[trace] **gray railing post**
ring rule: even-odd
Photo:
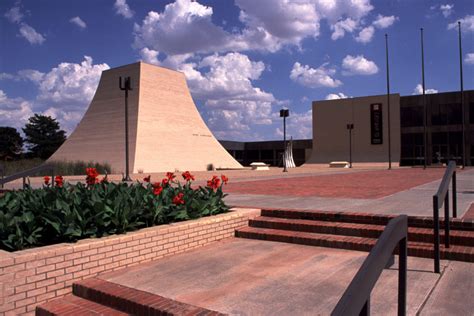
[[[398,316],[405,316],[406,314],[407,280],[407,239],[405,238],[399,241],[399,273],[398,288]]]
[[[449,189],[446,193],[444,205],[444,211],[445,234],[444,238],[445,240],[445,248],[449,248],[450,244],[450,229],[449,210]]]
[[[440,251],[439,246],[440,248],[439,231],[439,217],[438,202],[438,198],[435,194],[435,196],[433,196],[433,212],[434,238],[434,269],[435,273],[440,273]]]
[[[452,194],[453,212],[453,218],[457,218],[457,194],[456,189],[457,191],[456,178],[456,171],[453,172],[452,181]]]

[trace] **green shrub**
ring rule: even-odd
[[[56,162],[49,162],[54,165],[54,173],[59,174],[64,176],[69,175],[81,175],[87,167],[93,167],[97,169],[99,173],[104,174],[111,174],[112,172],[110,164],[106,163],[89,162],[79,161],[54,161]],[[25,159],[10,161],[1,162],[5,169],[5,176],[10,175],[33,168],[45,163],[45,161],[38,158],[32,159]],[[31,176],[43,176],[50,175],[48,171],[44,172],[40,172]]]
[[[189,176],[184,186],[174,179],[174,175],[170,173],[159,183],[139,182],[129,185],[125,183],[110,183],[106,181],[98,181],[98,173],[88,169],[87,184],[80,183],[73,185],[66,183],[62,184],[62,179],[56,179],[56,186],[50,188],[49,183],[40,189],[30,189],[8,192],[0,199],[0,248],[10,251],[63,242],[73,242],[82,238],[100,237],[112,234],[118,234],[146,227],[207,216],[225,212],[230,210],[223,200],[225,196],[221,187],[227,180],[224,175],[222,184],[217,176],[209,181],[207,187],[192,188],[192,180]]]

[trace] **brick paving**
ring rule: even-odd
[[[408,168],[407,169],[364,171],[351,173],[324,175],[277,179],[230,183],[225,188],[226,192],[232,193],[266,195],[307,197],[312,196],[335,198],[374,199],[380,198],[424,184],[440,179],[443,175],[446,169],[428,169]]]
[[[467,219],[474,220],[474,203],[472,203],[470,207],[463,216],[463,219]]]

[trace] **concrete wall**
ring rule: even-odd
[[[50,159],[57,161],[64,160],[71,161],[75,160],[105,162],[110,164],[114,173],[125,172],[124,91],[119,90],[118,81],[120,76],[131,76],[133,90],[129,92],[129,146],[130,171],[134,173],[142,172],[146,173],[172,171],[204,171],[211,165],[216,168],[243,168],[240,164],[228,153],[214,137],[199,114],[187,86],[184,73],[140,62],[104,71],[95,95],[86,113],[76,129],[67,140]]]
[[[352,159],[354,163],[379,163],[388,161],[388,112],[386,95],[319,101],[313,101],[313,142],[312,155],[306,164],[317,163],[328,163],[332,161],[349,161],[349,133],[346,127],[347,123],[354,123],[354,128],[352,132]],[[398,164],[400,159],[400,97],[398,93],[390,95],[391,111],[391,142],[392,162]],[[375,145],[371,144],[370,104],[381,103],[383,119],[383,144]]]

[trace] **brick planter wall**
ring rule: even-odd
[[[185,222],[176,223],[148,228],[122,235],[117,235],[96,239],[85,239],[73,244],[60,244],[19,251],[11,253],[0,250],[0,314],[7,314],[16,315],[24,313],[34,313],[35,306],[49,300],[63,296],[71,292],[73,282],[95,276],[101,273],[114,271],[127,267],[183,252],[192,249],[226,238],[234,237],[235,228],[248,225],[248,220],[260,214],[260,209],[234,209],[232,212]]]

